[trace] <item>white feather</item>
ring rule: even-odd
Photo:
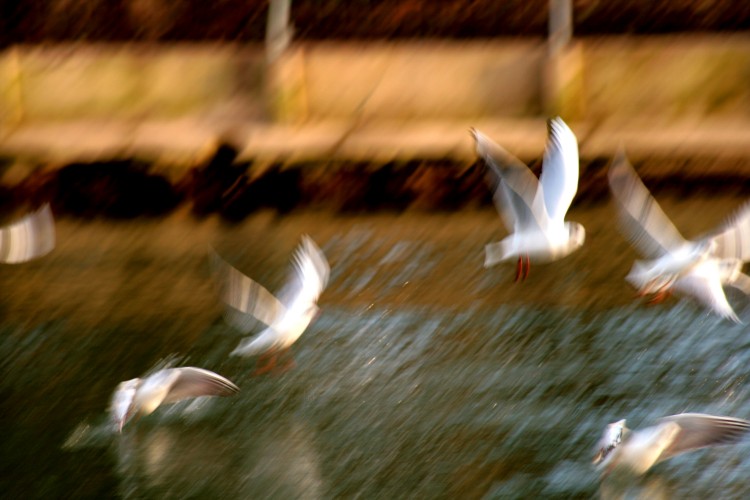
[[[750,422],[735,418],[693,413],[684,413],[663,418],[657,425],[638,430],[626,429],[624,420],[608,425],[597,446],[594,462],[607,473],[618,467],[625,467],[638,474],[642,474],[657,463],[683,453],[707,447],[736,443],[744,437],[750,428]],[[613,429],[621,431],[619,436]]]
[[[231,355],[249,356],[286,348],[292,345],[308,327],[318,310],[317,302],[328,281],[330,267],[324,255],[311,238],[305,235],[292,258],[292,278],[276,298],[264,288],[223,261],[219,265],[230,269],[223,274],[233,277],[238,286],[232,287],[224,286],[223,299],[232,312],[228,317],[232,324],[246,324],[241,315],[255,317],[268,326],[256,336],[243,339],[236,349],[232,351]],[[238,319],[234,311],[241,313]],[[239,274],[243,279],[235,278]]]
[[[609,169],[608,177],[611,191],[618,206],[624,232],[635,248],[650,260],[636,261],[626,279],[643,293],[655,293],[673,288],[683,294],[694,298],[720,316],[736,322],[741,322],[726,299],[723,286],[737,283],[736,287],[743,290],[747,283],[741,272],[742,262],[750,257],[750,205],[746,205],[732,217],[721,232],[690,241],[683,238],[642,182],[621,149]]]
[[[55,228],[53,215],[49,204],[45,204],[42,208],[27,215],[10,225],[0,228],[0,262],[11,264],[22,263],[45,255],[55,248]]]
[[[186,399],[204,396],[228,396],[236,393],[240,390],[233,382],[214,372],[196,367],[178,367],[161,369],[142,378],[137,378],[126,381],[119,384],[113,395],[110,409],[113,419],[120,428],[131,418],[137,415],[148,415],[161,405],[172,403]]]
[[[502,242],[489,244],[486,248],[485,267],[518,256],[530,256],[542,260],[555,260],[571,253],[584,244],[585,232],[581,224],[565,222],[565,216],[577,191],[579,172],[578,148],[576,137],[560,117],[549,121],[549,136],[545,151],[541,179],[537,179],[526,165],[479,131],[471,130],[476,143],[477,152],[484,160],[488,168],[488,176],[493,192],[493,198],[510,234]]]

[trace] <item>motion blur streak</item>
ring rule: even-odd
[[[484,244],[495,239],[503,226],[493,208],[449,214],[410,213],[350,216],[301,211],[281,217],[262,211],[238,225],[225,225],[212,218],[201,223],[178,214],[161,219],[126,222],[58,222],[58,248],[45,259],[5,269],[0,276],[2,387],[2,489],[10,496],[58,495],[147,498],[304,496],[309,498],[410,496],[519,497],[591,496],[599,492],[599,476],[590,464],[592,451],[604,425],[625,415],[636,429],[670,413],[696,411],[741,417],[750,415],[750,356],[744,327],[712,317],[690,303],[671,300],[652,308],[637,302],[624,278],[635,255],[616,229],[614,208],[605,202],[570,210],[593,236],[580,251],[552,265],[540,265],[521,287],[512,283],[512,267],[482,268]],[[304,232],[315,238],[331,263],[331,275],[318,318],[293,348],[298,367],[282,375],[253,377],[249,360],[229,357],[240,335],[225,324],[207,257],[208,243],[262,282],[282,283],[288,271],[288,255]],[[126,428],[119,439],[96,431],[114,386],[129,374],[140,374],[173,352],[182,354],[181,364],[196,364],[222,373],[244,389],[236,397],[215,399],[195,408],[186,403],[164,408]],[[749,495],[750,454],[746,442],[720,451],[700,451],[657,465],[636,487],[670,493],[676,498]],[[660,203],[688,237],[706,230],[745,200],[728,196],[679,200],[661,194]],[[739,317],[750,319],[746,301],[729,293]]]

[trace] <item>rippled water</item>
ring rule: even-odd
[[[590,497],[626,488],[650,498],[747,498],[750,493],[750,444],[697,452],[660,464],[643,478],[602,490],[590,462],[603,425],[623,417],[635,428],[668,414],[692,410],[750,418],[750,341],[746,328],[709,316],[688,302],[673,299],[654,307],[639,302],[623,279],[634,256],[617,232],[609,204],[575,207],[571,217],[588,227],[587,245],[556,265],[533,265],[527,282],[514,284],[514,263],[483,270],[483,245],[503,235],[500,219],[490,210],[443,214],[416,213],[344,216],[304,211],[281,217],[262,212],[238,225],[225,225],[212,219],[200,222],[177,213],[165,219],[113,223],[60,220],[56,252],[34,263],[0,268],[1,464],[0,490],[10,498],[96,497],[159,498],[325,498],[338,497],[523,498]],[[282,374],[253,377],[253,360],[227,357],[240,338],[222,320],[206,259],[208,244],[272,290],[283,283],[289,256],[302,232],[311,234],[327,255],[332,267],[331,281],[321,300],[322,314],[294,347],[297,368]],[[243,390],[237,397],[164,407],[114,436],[106,428],[106,407],[116,383],[139,375],[171,355],[181,363],[213,369],[235,381]],[[667,200],[662,204],[688,238],[712,227],[743,201],[737,198],[698,198],[687,201]],[[739,315],[750,322],[747,298],[731,294]]]

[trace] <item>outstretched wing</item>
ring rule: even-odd
[[[680,426],[680,430],[671,443],[662,453],[661,460],[689,451],[709,446],[732,444],[742,439],[750,429],[750,422],[745,420],[735,418],[692,413],[688,413],[665,417],[662,422],[673,422]]]
[[[721,232],[713,236],[709,236],[715,243],[715,248],[713,254],[720,258],[731,259],[739,259],[743,261],[750,260],[750,203],[746,203],[743,207],[738,210],[728,221]]]
[[[487,180],[493,192],[493,199],[497,208],[504,220],[508,231],[521,232],[534,228],[543,228],[547,226],[548,217],[543,198],[538,193],[541,187],[536,177],[526,165],[499,145],[477,130],[471,128],[470,132],[475,140],[477,153],[482,157],[487,166]]]
[[[248,356],[265,352],[291,344],[302,334],[310,322],[317,309],[317,301],[327,283],[330,272],[330,267],[324,255],[310,237],[304,235],[300,244],[295,251],[292,261],[293,274],[289,282],[279,294],[280,298],[286,306],[284,316],[268,328],[259,333],[256,337],[243,339],[231,355]]]
[[[731,320],[736,323],[741,323],[733,309],[729,303],[723,290],[718,266],[712,265],[712,260],[702,262],[685,274],[679,277],[674,283],[673,287],[678,291],[686,295],[691,296],[723,318]]]
[[[295,251],[292,261],[293,269],[293,275],[288,285],[279,293],[289,311],[296,311],[302,313],[317,303],[320,295],[327,284],[330,272],[330,267],[322,251],[308,235],[302,235],[302,241]]]
[[[286,308],[283,303],[262,286],[223,260],[215,251],[211,251],[209,256],[219,287],[221,299],[227,307],[225,317],[228,323],[244,333],[249,332],[255,325],[255,319],[269,326],[273,324],[286,313]]]
[[[542,172],[539,180],[544,197],[544,202],[549,218],[561,224],[577,191],[579,175],[579,159],[577,138],[563,120],[559,117],[548,121],[548,141],[545,149]]]
[[[171,369],[170,377],[172,382],[168,392],[163,402],[170,403],[189,398],[204,396],[229,396],[239,392],[239,387],[228,379],[212,371],[194,367],[181,367]]]
[[[50,205],[46,204],[38,210],[25,216],[16,222],[4,227],[0,228],[0,263],[12,264],[25,262],[48,254],[55,246],[55,227]]]
[[[620,148],[609,169],[608,176],[610,188],[617,205],[623,228],[632,245],[645,257],[653,259],[684,245],[685,241],[642,182],[626,157],[624,151]]]

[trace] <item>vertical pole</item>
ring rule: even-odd
[[[293,30],[289,25],[291,6],[291,0],[270,0],[267,23],[266,42],[266,56],[269,63],[273,62],[281,55],[291,42]]]
[[[549,33],[549,51],[552,56],[559,54],[568,44],[572,37],[573,31],[572,0],[549,0],[549,21],[548,25]]]
[[[578,120],[583,118],[585,114],[583,77],[584,61],[581,44],[573,42],[573,11],[572,0],[549,0],[549,25],[548,54],[545,71],[543,96],[544,102],[543,106],[548,114],[561,115],[567,120]]]
[[[12,85],[15,109],[11,117],[11,123],[15,126],[20,125],[25,116],[24,104],[23,73],[21,61],[20,50],[16,45],[11,49],[10,53],[12,72],[13,76],[11,81]]]

